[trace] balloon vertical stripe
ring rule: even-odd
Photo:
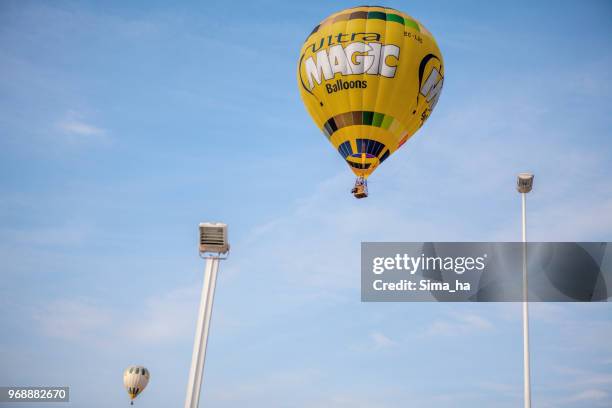
[[[355,126],[359,125],[379,127],[386,130],[390,129],[394,123],[398,126],[400,126],[399,122],[389,115],[383,114],[385,113],[365,111],[354,111],[340,114],[333,117],[324,123],[322,130],[327,136],[329,138],[338,130],[350,126]]]
[[[410,29],[420,32],[422,31],[422,25],[421,27],[417,21],[395,13],[401,13],[395,10],[390,13],[379,11],[373,11],[369,12],[365,11],[355,11],[336,15],[325,20],[320,24],[316,26],[310,34],[309,37],[313,35],[323,27],[342,21],[357,19],[370,19],[388,21],[398,23]]]

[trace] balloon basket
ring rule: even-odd
[[[367,180],[363,177],[358,177],[352,190],[351,191],[355,198],[360,199],[368,197]]]

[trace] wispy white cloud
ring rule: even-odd
[[[236,382],[238,378],[230,378],[229,382],[219,384],[215,387],[211,387],[210,399],[218,404],[225,404],[229,402],[242,403],[241,405],[247,406],[256,401],[266,401],[270,402],[270,396],[287,392],[287,390],[294,390],[302,395],[305,389],[316,390],[315,384],[319,383],[323,377],[323,373],[317,370],[307,369],[286,369],[288,370],[270,371],[262,372],[260,375]]]
[[[338,393],[317,400],[313,403],[307,403],[300,406],[304,408],[318,406],[318,407],[341,408],[383,408],[392,407],[393,405],[381,400],[382,399],[369,395],[358,395],[354,392]]]
[[[490,321],[481,316],[474,314],[455,314],[445,319],[438,319],[433,321],[425,330],[425,335],[430,336],[454,336],[480,333],[484,331],[492,330],[494,326]]]
[[[612,375],[606,372],[596,371],[590,368],[579,368],[574,365],[566,365],[562,366],[554,366],[546,373],[555,379],[551,380],[546,379],[539,381],[540,391],[534,395],[537,399],[537,403],[547,408],[552,408],[562,406],[581,407],[585,406],[596,407],[609,407],[610,396],[612,395]],[[564,353],[565,357],[569,354]]]
[[[65,133],[78,135],[85,136],[101,136],[106,134],[106,131],[104,129],[96,127],[93,125],[80,121],[72,119],[73,120],[65,120],[58,123],[58,128]]]
[[[96,339],[102,334],[107,331],[112,324],[114,319],[113,313],[109,310],[96,304],[89,299],[66,299],[51,302],[34,312],[33,318],[38,324],[43,334],[52,337],[73,341],[91,341]]]
[[[106,129],[94,124],[89,120],[85,119],[83,114],[73,111],[68,111],[62,119],[57,122],[55,126],[61,141],[68,145],[77,146],[82,146],[94,144],[106,144],[110,142],[110,137]]]
[[[572,404],[577,402],[588,403],[606,402],[606,406],[609,401],[610,394],[604,390],[596,389],[588,389],[569,396],[565,398],[558,401],[561,404]]]
[[[536,239],[553,238],[557,241],[588,241],[597,239],[606,240],[610,238],[612,229],[612,197],[604,197],[592,201],[584,198],[577,200],[571,199],[560,201],[553,207],[543,208],[535,211],[532,215],[534,219],[538,220],[537,227],[533,232]]]
[[[376,349],[381,349],[393,347],[397,345],[395,341],[388,337],[384,334],[378,331],[377,331],[370,333],[370,337],[373,342]]]
[[[502,383],[490,381],[486,381],[478,384],[483,390],[488,391],[492,391],[498,394],[512,395],[515,396],[519,394],[520,390],[513,384]]]
[[[555,371],[570,381],[569,381],[573,386],[588,387],[607,385],[612,386],[612,373],[602,372],[567,366],[560,366],[555,368]]]
[[[88,298],[73,298],[59,299],[34,309],[33,319],[37,324],[39,330],[43,335],[94,347],[127,342],[133,346],[169,343],[192,335],[197,312],[200,291],[197,286],[173,289],[165,293],[145,297],[134,295],[121,309],[115,304],[108,304]],[[217,326],[224,326],[224,313],[217,313],[215,321]],[[236,321],[230,324],[237,325]]]
[[[51,226],[13,228],[0,228],[0,238],[2,238],[2,247],[22,246],[33,248],[33,247],[50,246],[76,246],[81,244],[85,241],[92,231],[92,227],[86,224],[75,224],[73,225]]]
[[[193,331],[200,291],[197,286],[177,289],[151,297],[143,301],[136,301],[134,313],[138,317],[130,320],[130,324],[120,330],[132,341],[145,344],[170,341],[189,336]]]

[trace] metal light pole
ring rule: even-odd
[[[523,346],[524,368],[524,408],[531,408],[530,366],[529,343],[529,328],[528,305],[528,289],[527,266],[526,224],[526,194],[532,190],[534,175],[530,173],[519,173],[517,181],[517,191],[521,193],[522,209],[522,238],[523,248],[522,252],[523,258]]]
[[[201,257],[206,260],[206,264],[196,329],[192,359],[184,408],[198,408],[208,339],[209,334],[217,275],[219,267],[219,261],[227,258],[220,255],[229,253],[229,245],[227,241],[227,225],[219,223],[203,223],[199,224],[200,237],[199,252]]]

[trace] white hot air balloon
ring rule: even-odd
[[[131,399],[131,405],[133,405],[133,401],[146,387],[149,381],[150,377],[149,370],[142,366],[130,366],[125,369],[123,376],[124,387],[125,387]]]

